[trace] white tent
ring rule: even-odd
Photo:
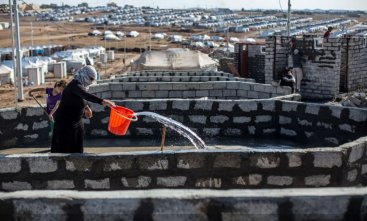
[[[113,34],[108,34],[104,36],[104,39],[107,40],[122,40],[120,38]]]
[[[0,85],[6,83],[14,83],[14,74],[13,69],[10,68],[4,65],[0,65]]]
[[[127,37],[138,37],[139,35],[140,34],[136,31],[130,31],[129,33],[128,31]]]
[[[171,49],[167,49],[166,51],[147,51],[142,54],[132,65],[132,71],[147,70],[202,70],[217,70],[217,62],[211,58],[206,54],[202,53],[199,51],[193,51],[186,49],[176,48]]]

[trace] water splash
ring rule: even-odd
[[[190,129],[179,122],[176,121],[170,118],[165,117],[156,113],[150,112],[140,112],[133,114],[136,116],[145,116],[150,117],[156,120],[166,126],[174,130],[188,139],[189,139],[192,144],[198,149],[206,149],[206,146],[203,140],[195,133]]]

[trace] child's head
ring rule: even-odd
[[[66,86],[67,82],[64,80],[59,80],[61,81],[57,81],[54,86],[54,90],[55,89],[57,93],[62,93],[62,92]]]

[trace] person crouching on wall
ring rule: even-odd
[[[52,153],[83,153],[83,147],[84,127],[82,119],[83,115],[87,118],[91,118],[93,114],[87,103],[87,101],[100,104],[106,106],[111,107],[115,106],[114,102],[99,98],[96,96],[87,92],[90,85],[94,84],[96,82],[97,72],[93,66],[87,65],[82,68],[75,73],[74,78],[64,89],[58,110],[55,115],[55,122],[52,139],[51,150]]]
[[[295,91],[295,83],[296,81],[293,75],[292,74],[292,68],[288,68],[283,71],[281,77],[279,86],[286,86],[291,87],[293,94]]]

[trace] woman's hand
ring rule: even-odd
[[[91,119],[93,115],[92,111],[89,106],[86,106],[84,109],[84,113],[85,117],[89,119],[90,117]]]
[[[115,103],[109,100],[105,100],[105,98],[102,102],[102,105],[110,107],[115,107],[116,106]]]

